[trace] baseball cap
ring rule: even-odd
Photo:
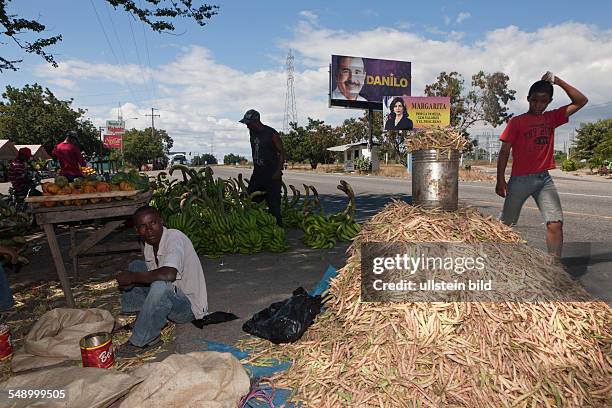
[[[243,118],[239,122],[243,123],[247,125],[260,119],[260,113],[253,109],[249,109],[245,114]]]

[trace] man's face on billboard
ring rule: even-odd
[[[349,100],[356,100],[362,88],[365,81],[366,75],[362,58],[341,57],[338,63],[337,86],[339,91]]]

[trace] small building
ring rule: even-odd
[[[51,160],[52,158],[42,145],[15,145],[16,149],[18,150],[24,147],[26,147],[30,149],[32,153],[32,158],[35,159]]]
[[[379,158],[378,156],[380,144],[373,142],[369,149],[367,141],[361,141],[359,142],[336,146],[327,148],[328,151],[341,152],[343,153],[344,169],[346,171],[354,171],[354,161],[360,157],[365,157],[370,159],[372,164],[372,171],[378,171],[380,167]]]
[[[15,159],[19,150],[16,147],[13,142],[7,139],[0,139],[0,161],[11,161]]]

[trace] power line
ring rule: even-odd
[[[94,4],[93,0],[90,0],[90,3],[93,9],[104,36],[114,58],[117,65],[121,67],[121,65],[108,36],[105,29],[100,17]],[[124,71],[122,69],[121,72],[129,91],[135,99],[136,99],[130,86]]]
[[[148,85],[149,83],[148,78],[144,73],[143,69],[142,68],[142,63],[140,58],[140,54],[134,33],[132,23],[130,18],[131,14],[128,14],[127,18],[129,23],[130,31],[133,42],[135,47],[138,63],[139,69],[141,73],[143,81],[143,83],[149,94],[152,96],[152,94],[150,90]]]
[[[150,54],[147,37],[145,24],[141,19],[140,21],[142,29],[147,59],[147,64],[149,68],[151,73],[153,73],[153,70],[150,58]],[[153,92],[153,96],[155,100],[157,96],[157,95],[155,86],[152,81],[153,81],[152,77],[148,79],[151,81],[151,88]],[[139,6],[141,9],[142,7],[141,0],[138,0]]]

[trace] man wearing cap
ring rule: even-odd
[[[250,134],[250,140],[254,169],[249,182],[248,192],[261,191],[265,192],[265,199],[270,212],[276,218],[278,226],[282,225],[282,219],[280,205],[281,201],[282,167],[285,159],[284,155],[284,151],[281,139],[277,131],[270,127],[261,123],[260,118],[260,113],[252,109],[245,113],[244,118],[239,121],[248,127]],[[262,200],[261,195],[254,200]]]
[[[17,158],[10,163],[8,171],[8,178],[12,185],[15,195],[19,196],[23,196],[27,195],[28,191],[33,185],[33,183],[29,175],[27,163],[31,158],[32,154],[30,149],[26,147],[19,148]]]
[[[74,131],[70,131],[64,141],[56,145],[51,154],[59,161],[61,170],[60,171],[60,175],[67,177],[71,181],[78,177],[82,177],[82,173],[80,168],[86,166],[86,163],[82,156],[80,148],[77,145],[77,133]]]

